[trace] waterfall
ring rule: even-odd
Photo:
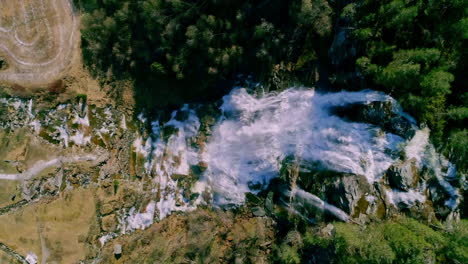
[[[278,176],[284,159],[293,156],[317,170],[331,171],[344,174],[365,176],[369,184],[380,182],[387,169],[403,156],[415,159],[419,169],[428,168],[443,189],[450,196],[445,205],[453,210],[457,208],[461,195],[447,180],[457,173],[455,167],[435,151],[429,140],[429,128],[419,129],[413,119],[405,113],[394,99],[384,93],[368,90],[353,92],[318,93],[311,89],[295,87],[281,92],[258,95],[244,88],[236,88],[223,98],[215,120],[209,124],[210,133],[206,135],[201,131],[205,124],[199,111],[202,105],[185,105],[179,110],[173,112],[169,121],[153,120],[150,133],[144,129],[149,119],[141,114],[127,126],[126,116],[109,106],[100,110],[81,101],[76,104],[63,104],[38,114],[34,107],[33,100],[23,100],[15,98],[0,98],[0,106],[7,110],[0,114],[0,127],[7,130],[28,126],[35,135],[46,134],[51,143],[78,150],[95,148],[97,143],[102,147],[112,148],[107,139],[125,132],[132,134],[134,140],[130,151],[135,155],[134,162],[139,164],[138,177],[150,176],[153,184],[152,191],[158,198],[151,203],[151,209],[161,219],[175,211],[194,210],[198,205],[211,203],[216,206],[241,205],[244,201],[246,192],[257,193],[268,186],[271,180]],[[72,156],[37,163],[21,174],[6,174],[0,171],[0,179],[28,179],[48,167],[56,167],[63,163],[89,160],[91,156]],[[424,202],[427,198],[424,193],[426,186],[422,185],[407,191],[387,188],[386,193],[392,203],[411,205]],[[315,196],[293,186],[294,194],[314,206],[327,211],[346,222],[348,217],[343,211],[319,199]],[[16,113],[12,117],[6,113]]]
[[[332,215],[338,219],[344,222],[348,222],[350,217],[343,211],[335,206],[323,201],[318,197],[299,188],[294,188],[291,192],[286,193],[294,199],[293,203],[301,204],[299,206],[311,206],[316,209],[320,210],[322,212],[326,212]]]
[[[194,209],[201,201],[200,197],[190,203],[177,190],[178,181],[171,176],[175,174],[190,175],[190,168],[201,163],[206,164],[206,169],[192,189],[199,193],[206,191],[212,194],[213,204],[217,206],[238,205],[244,202],[246,192],[256,193],[260,190],[267,187],[272,178],[278,177],[283,160],[290,156],[298,156],[302,162],[314,164],[318,169],[365,176],[370,184],[379,181],[388,168],[404,155],[408,158],[415,158],[419,168],[426,166],[432,168],[444,188],[451,194],[457,193],[441,176],[440,166],[430,152],[432,146],[429,142],[429,132],[428,128],[418,129],[414,120],[404,112],[396,101],[384,93],[368,90],[356,92],[316,93],[313,89],[299,88],[291,88],[279,93],[271,93],[259,96],[243,88],[236,88],[223,98],[223,102],[219,109],[221,115],[213,126],[211,135],[201,148],[192,146],[200,130],[201,123],[196,113],[197,106],[190,107],[186,104],[182,109],[173,112],[170,121],[164,124],[153,122],[153,138],[149,137],[146,141],[139,138],[134,143],[135,150],[146,157],[147,162],[145,166],[148,173],[154,172],[160,185],[161,199],[156,205],[161,218],[173,211]],[[395,125],[392,130],[382,124],[352,121],[336,113],[336,108],[350,109],[346,106],[358,104],[369,107],[370,111],[388,111],[383,114],[386,124],[390,121],[406,121],[415,131],[414,135],[407,139],[393,133],[399,124]],[[426,198],[418,190],[402,191],[389,189],[387,193],[390,201],[396,205],[401,202],[412,205],[416,202],[424,202]],[[294,190],[295,195],[300,194],[301,199],[334,215],[345,222],[349,217],[339,209],[302,190]],[[166,141],[162,140],[162,130],[169,126],[176,130]],[[447,202],[453,209],[458,203],[456,194]],[[372,109],[373,103],[383,103],[388,106],[378,109]],[[187,117],[183,120],[179,120],[175,117],[182,112]],[[146,120],[141,114],[138,119]],[[179,204],[175,201],[186,201]]]
[[[391,153],[397,152],[400,143],[404,143],[404,139],[396,135],[384,132],[377,126],[365,123],[349,122],[333,114],[330,110],[334,107],[343,106],[354,103],[369,103],[375,101],[389,101],[396,104],[392,98],[380,92],[370,91],[319,94],[310,89],[289,89],[280,93],[258,97],[248,93],[246,89],[236,89],[223,98],[222,117],[215,126],[212,139],[208,143],[203,157],[209,166],[205,175],[219,197],[215,202],[219,204],[238,204],[244,202],[244,193],[250,190],[249,185],[257,183],[265,185],[273,178],[277,176],[283,158],[289,155],[295,155],[300,148],[301,160],[317,162],[325,169],[341,172],[365,175],[370,182],[376,181],[395,160]]]

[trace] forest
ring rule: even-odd
[[[356,1],[345,5],[345,1],[305,0],[234,1],[222,0],[188,1],[176,0],[74,0],[83,13],[82,45],[85,63],[95,75],[107,80],[126,79],[134,81],[140,107],[172,105],[177,105],[187,101],[216,99],[225,94],[240,75],[251,76],[272,90],[281,89],[298,82],[304,85],[316,85],[326,90],[357,90],[369,88],[383,91],[398,99],[406,111],[432,129],[432,140],[463,170],[467,170],[468,132],[463,126],[468,115],[468,104],[466,64],[468,29],[468,2],[461,0],[432,1],[428,0]],[[338,33],[345,43],[340,49],[333,49],[333,41]],[[151,101],[147,98],[164,98],[163,102],[157,99]]]
[[[84,62],[93,75],[102,81],[110,83],[120,80],[130,80],[134,85],[137,107],[144,109],[159,107],[177,107],[184,103],[218,100],[242,78],[250,78],[271,90],[280,90],[296,85],[315,87],[320,91],[356,90],[369,89],[382,91],[397,99],[405,111],[416,118],[419,124],[430,128],[432,141],[440,152],[449,158],[463,174],[468,171],[468,131],[466,127],[468,112],[467,74],[468,0],[390,0],[374,1],[290,0],[252,0],[246,1],[220,0],[73,0],[82,14],[82,47]],[[467,263],[466,229],[457,235],[465,237],[448,241],[440,232],[406,219],[403,223],[382,223],[369,226],[366,232],[345,224],[337,226],[338,235],[333,241],[319,238],[304,230],[297,241],[284,239],[284,243],[277,245],[274,258],[281,263],[301,263],[303,257],[312,252],[333,250],[334,263],[423,263],[424,256],[443,250],[445,254],[439,263]]]

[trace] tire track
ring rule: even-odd
[[[5,7],[3,13],[0,9],[0,52],[10,65],[6,70],[0,71],[0,82],[23,85],[40,85],[50,83],[60,78],[66,71],[72,60],[76,46],[79,22],[70,0],[22,0],[18,3]],[[2,19],[2,16],[14,21],[9,25],[1,25],[8,19]]]

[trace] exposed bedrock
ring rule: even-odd
[[[383,219],[396,214],[406,214],[414,217],[432,221],[458,215],[458,211],[449,205],[453,198],[437,180],[435,176],[428,175],[424,168],[420,169],[416,166],[416,159],[397,160],[386,172],[380,180],[370,183],[365,176],[356,174],[339,172],[325,169],[316,162],[300,161],[299,165],[294,157],[288,157],[283,160],[280,180],[282,187],[270,187],[285,205],[290,207],[303,217],[313,221],[332,219],[344,220],[332,212],[320,208],[321,204],[309,199],[309,204],[305,205],[307,201],[303,199],[298,200],[296,195],[292,197],[289,189],[297,189],[307,193],[311,197],[315,197],[331,207],[335,207],[349,216],[349,220],[360,222],[372,219]],[[310,206],[315,210],[309,210]]]
[[[415,125],[413,121],[401,114],[401,110],[398,109],[392,101],[376,101],[372,102],[355,103],[331,108],[331,112],[341,117],[353,122],[368,123],[381,127],[385,131],[398,135],[406,139],[409,139],[413,137],[415,133]]]

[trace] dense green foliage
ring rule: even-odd
[[[331,235],[320,231],[309,229],[301,233],[295,230],[289,232],[276,247],[275,259],[279,263],[341,263],[345,264],[360,263],[443,263],[468,263],[468,222],[462,221],[450,232],[435,230],[414,220],[404,218],[400,220],[371,224],[364,227],[351,224],[339,223],[335,224],[334,231]]]
[[[271,1],[195,0],[74,0],[83,12],[82,43],[84,60],[93,73],[105,79],[134,79],[138,107],[168,104],[179,104],[188,100],[218,97],[224,94],[233,84],[238,74],[250,75],[273,88],[283,88],[297,79],[304,85],[324,84],[328,87],[338,89],[357,89],[370,88],[385,91],[399,100],[406,111],[431,128],[433,141],[463,171],[467,170],[468,151],[466,123],[468,102],[466,64],[468,29],[468,2],[461,0],[412,0],[354,1],[346,6],[340,1],[314,0]],[[334,46],[342,36],[344,28],[346,45]]]
[[[274,263],[297,264],[301,263],[318,264],[326,263],[341,264],[428,264],[460,264],[468,263],[468,221],[462,219],[459,223],[426,225],[413,219],[403,217],[364,225],[358,225],[354,223],[333,223],[326,225],[309,225],[291,217],[287,228],[269,217],[254,217],[244,214],[242,209],[236,212],[206,209],[198,209],[193,212],[173,215],[151,226],[143,232],[136,232],[115,239],[114,243],[121,243],[125,247],[120,263]],[[114,263],[113,246],[106,246],[100,255],[102,263]]]
[[[345,19],[349,20],[354,29],[351,34],[359,45],[360,55],[356,63],[357,69],[365,78],[369,84],[391,94],[401,102],[404,108],[432,129],[432,139],[437,143],[445,143],[446,151],[462,170],[466,170],[467,163],[466,124],[468,113],[466,108],[468,104],[466,64],[468,29],[468,2],[461,0],[444,0],[440,1],[424,0],[409,1],[405,0],[385,1],[357,1],[345,7],[341,15]],[[449,136],[448,143],[444,135]]]
[[[267,80],[274,65],[285,59],[289,61],[293,58],[298,61],[301,67],[306,69],[310,62],[316,60],[316,45],[305,42],[305,38],[322,37],[329,36],[331,29],[331,8],[325,0],[283,1],[279,0],[267,1],[228,1],[210,0],[206,1],[128,0],[75,0],[76,4],[84,10],[82,36],[83,55],[86,63],[94,73],[103,76],[109,73],[118,78],[134,78],[138,83],[137,89],[153,90],[167,96],[166,100],[177,95],[182,96],[201,97],[200,93],[217,93],[216,89],[207,90],[224,82],[234,80],[236,75],[240,73],[262,76]],[[295,45],[306,46],[305,54],[297,54],[303,49],[291,49]]]
[[[107,80],[129,79],[135,81],[135,90],[139,107],[161,106],[223,95],[232,86],[238,74],[250,75],[274,89],[280,89],[297,80],[306,85],[322,85],[331,89],[357,89],[370,88],[383,91],[398,99],[404,108],[421,123],[427,124],[432,131],[432,140],[464,173],[468,171],[468,131],[466,127],[468,112],[467,73],[468,1],[460,0],[368,0],[350,1],[304,0],[255,0],[245,1],[223,0],[75,0],[76,5],[83,11],[82,44],[84,62],[95,75]],[[324,234],[317,228],[305,227],[297,228],[287,221],[278,233],[273,248],[272,261],[279,263],[468,263],[468,223],[464,220],[451,232],[431,228],[414,220],[404,219],[370,224],[364,227],[352,224],[335,224],[335,234]],[[216,243],[202,243],[196,241],[190,254],[217,254]],[[260,241],[253,232],[246,249]],[[338,45],[341,32],[346,32],[342,45]],[[167,252],[161,251],[151,255],[157,259]]]

